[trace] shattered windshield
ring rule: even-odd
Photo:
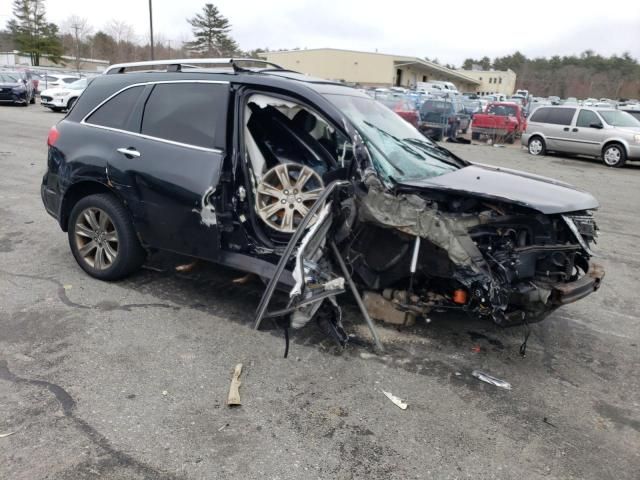
[[[371,98],[343,95],[327,94],[328,99],[341,110],[359,132],[366,144],[373,159],[374,165],[378,172],[386,178],[397,181],[428,178],[445,174],[457,170],[461,165],[449,152],[427,139],[408,123],[395,113]]]

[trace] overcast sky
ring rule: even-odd
[[[529,56],[543,56],[577,54],[587,49],[606,55],[628,51],[636,58],[640,58],[640,0],[609,0],[605,2],[572,0],[502,1],[435,1],[413,0],[382,2],[351,0],[219,0],[213,2],[232,23],[232,35],[244,50],[267,46],[272,49],[333,47],[436,58],[443,63],[460,64],[466,57],[499,56],[519,50]],[[45,0],[49,20],[60,23],[72,13],[86,17],[97,30],[113,17],[131,23],[140,37],[148,34],[148,0]],[[154,29],[158,37],[175,42],[190,39],[190,27],[185,20],[201,9],[205,2],[200,0],[154,0]],[[0,4],[0,25],[4,25],[11,15],[11,0],[2,0]]]

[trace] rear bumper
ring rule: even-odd
[[[45,174],[41,188],[41,196],[44,206],[46,210],[51,216],[57,220],[59,220],[59,213],[60,198],[57,192],[51,189],[47,188],[47,175]]]
[[[495,128],[478,126],[472,125],[472,132],[478,134],[491,135],[499,135],[503,136],[515,133],[515,130],[511,130],[504,128]]]
[[[589,270],[586,275],[575,281],[570,283],[558,284],[553,287],[550,300],[554,305],[565,305],[579,300],[598,290],[605,275],[604,267],[591,261],[589,265]]]

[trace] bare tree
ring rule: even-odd
[[[89,24],[87,19],[76,15],[72,15],[63,22],[63,32],[71,35],[74,40],[74,57],[76,70],[80,71],[81,55],[81,47],[82,43],[86,42],[88,38],[91,34],[93,29]]]

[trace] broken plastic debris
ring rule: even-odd
[[[406,410],[408,406],[408,404],[406,403],[401,399],[392,394],[392,393],[382,390],[382,393],[388,398],[397,406],[402,410]]]
[[[168,395],[168,391],[164,390],[163,392],[162,390],[162,395],[165,396],[167,396]]]
[[[234,284],[242,285],[247,284],[253,280],[257,276],[253,273],[249,273],[241,277],[235,278],[232,281],[233,285]]]
[[[64,286],[63,284],[63,289],[65,290],[69,290],[72,289],[72,285],[70,284],[65,284]]]
[[[241,382],[239,378],[241,374],[243,365],[240,363],[235,367],[229,391],[227,405],[232,406],[241,405],[240,397],[239,393],[239,389]]]
[[[472,371],[472,376],[482,381],[493,385],[500,388],[511,390],[511,385],[510,383],[495,377],[483,371],[479,370]]]
[[[12,435],[16,433],[15,430],[14,432],[10,432],[2,434],[0,434],[0,438],[4,438]]]
[[[185,264],[178,265],[174,268],[176,272],[185,273],[190,272],[195,268],[198,263],[197,259],[195,261]]]

